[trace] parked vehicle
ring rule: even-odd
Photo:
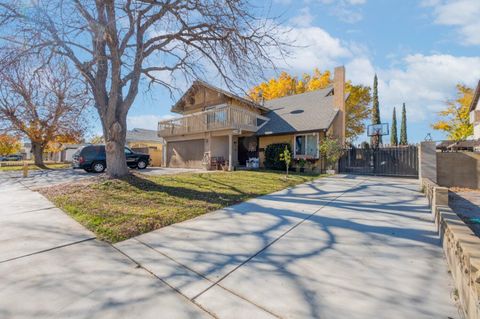
[[[78,149],[73,156],[72,167],[75,169],[83,169],[88,172],[102,173],[107,168],[106,163],[105,145],[87,145]],[[145,169],[150,163],[150,156],[147,154],[133,152],[129,147],[125,147],[125,152],[127,165],[131,168]]]
[[[15,154],[17,155],[8,155],[6,158],[7,161],[20,161],[24,158],[23,157],[22,155]]]
[[[7,161],[7,158],[5,157],[0,156],[0,161]]]

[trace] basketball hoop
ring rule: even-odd
[[[376,142],[372,142],[372,149],[376,149],[380,146],[379,141],[381,136],[388,135],[389,133],[389,128],[388,123],[381,123],[377,124],[372,124],[367,126],[367,134],[368,136],[374,138],[371,140]]]
[[[377,137],[387,135],[389,135],[389,127],[388,123],[382,123],[378,124],[372,124],[367,126],[367,135],[370,137]]]

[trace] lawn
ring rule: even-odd
[[[24,165],[20,164],[19,165],[11,166],[0,166],[0,172],[5,171],[21,171],[23,170],[23,166]],[[57,164],[46,164],[47,169],[62,169],[69,168],[72,166],[69,164],[59,163]],[[29,164],[28,169],[31,170],[36,170],[45,169],[32,164]]]
[[[99,239],[111,242],[116,242],[169,225],[193,218],[211,211],[279,190],[315,179],[319,175],[306,175],[292,174],[287,180],[283,173],[273,172],[235,171],[237,172],[192,173],[158,176],[147,176],[136,173],[124,179],[110,180],[106,179],[48,188],[41,190],[43,194],[79,222],[96,234]]]

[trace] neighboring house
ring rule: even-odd
[[[31,143],[29,142],[23,142],[22,145],[21,150],[20,152],[25,160],[28,160],[32,159],[33,156],[31,152]]]
[[[183,115],[183,117],[159,122],[158,135],[164,138],[164,156],[165,166],[174,167],[211,168],[213,159],[223,158],[229,170],[238,165],[244,166],[249,157],[259,157],[260,166],[263,166],[265,149],[269,144],[280,143],[290,143],[295,158],[320,159],[318,144],[326,135],[330,133],[345,142],[345,67],[336,67],[334,74],[334,85],[324,89],[267,101],[262,105],[210,85],[202,81],[195,81],[179,101],[170,110]],[[321,162],[317,167],[323,167]]]
[[[480,86],[480,81],[479,81],[475,91],[474,96],[472,102],[470,106],[470,123],[473,124],[474,135],[474,139],[480,139]]]
[[[65,162],[72,162],[73,158],[73,156],[78,149],[79,148],[86,145],[87,144],[64,144],[66,145],[62,145],[62,149],[60,153],[60,161]]]
[[[151,161],[151,166],[161,166],[162,160],[162,151],[164,142],[162,138],[158,136],[158,132],[155,130],[142,129],[138,128],[133,128],[135,129],[127,131],[126,138],[126,142],[127,146],[128,146],[136,151],[147,153],[150,155]]]

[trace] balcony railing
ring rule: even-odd
[[[256,132],[258,128],[257,123],[257,119],[267,120],[266,118],[253,112],[232,106],[227,105],[197,113],[195,113],[179,118],[161,121],[158,124],[158,132],[159,136],[163,137],[199,133],[227,129],[235,129]]]

